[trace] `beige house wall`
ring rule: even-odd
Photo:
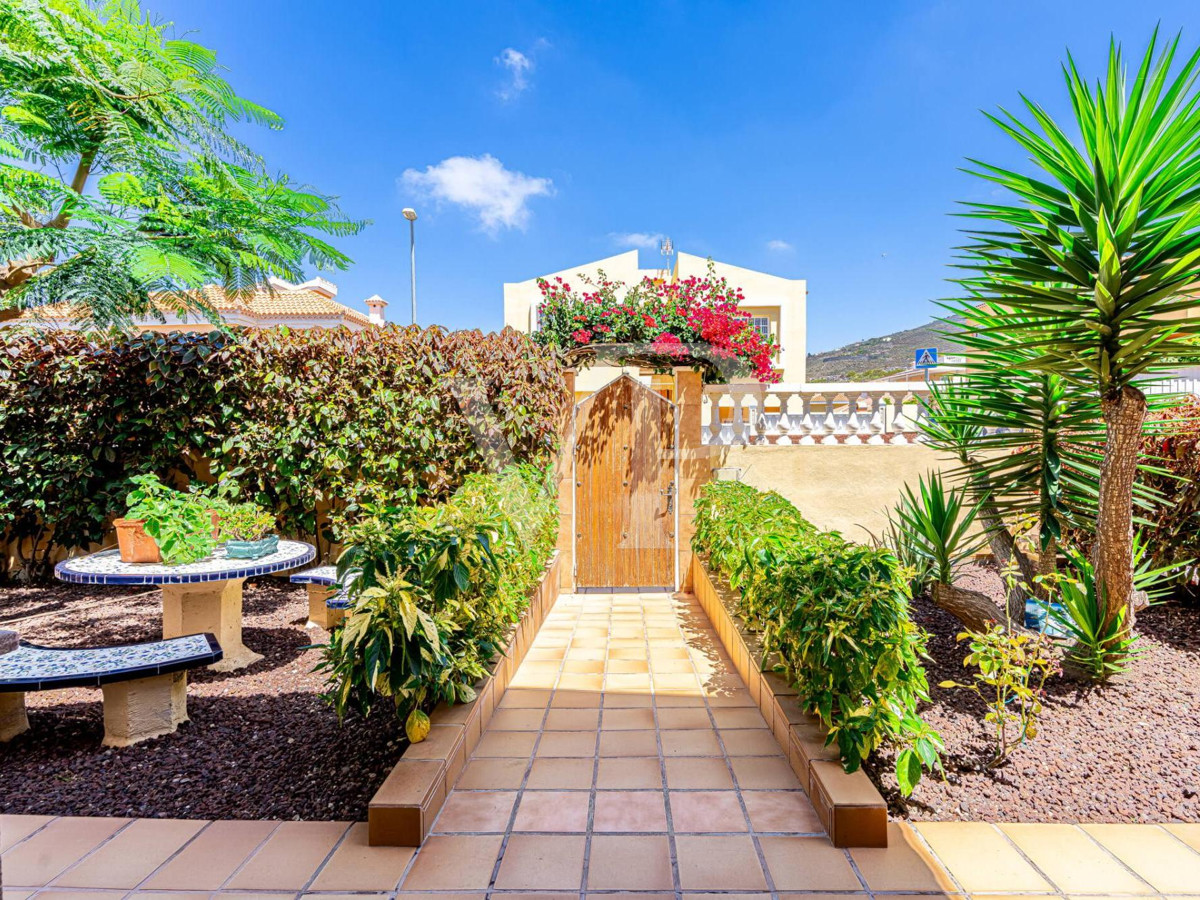
[[[805,381],[807,281],[803,279],[790,279],[716,261],[712,264],[717,275],[726,278],[730,286],[742,289],[746,298],[742,306],[747,312],[768,317],[781,349],[775,364],[783,370],[783,380],[787,382]],[[560,277],[578,291],[586,286],[581,275],[596,281],[601,271],[611,280],[630,286],[638,283],[643,277],[661,274],[655,270],[639,269],[637,250],[630,251],[542,276],[549,280]],[[504,325],[529,334],[536,326],[536,309],[542,298],[536,277],[522,282],[504,284]],[[676,257],[679,278],[702,277],[707,274],[708,259],[682,252]],[[581,372],[577,391],[587,391],[594,380],[598,387],[619,375],[619,369],[593,377]]]
[[[864,543],[882,535],[887,523],[886,511],[897,503],[905,482],[915,486],[919,477],[927,472],[954,468],[952,459],[922,444],[898,445],[830,446],[710,446],[712,464],[718,478],[738,479],[761,490],[775,490],[797,506],[803,515],[820,528],[836,530],[849,540]]]

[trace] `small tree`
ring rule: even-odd
[[[214,52],[197,44],[169,38],[167,26],[148,22],[135,0],[0,0],[0,321],[16,317],[23,308],[66,302],[97,324],[122,324],[163,307],[213,314],[197,287],[215,281],[233,293],[246,292],[271,275],[302,278],[304,264],[343,269],[349,260],[317,235],[352,235],[363,226],[343,217],[327,196],[292,186],[287,176],[271,176],[254,152],[229,134],[229,125],[245,121],[280,129],[283,121],[274,113],[236,95],[221,76]]]
[[[974,273],[963,280],[969,291],[1007,313],[993,330],[1028,354],[1022,370],[1049,373],[1092,388],[1105,426],[1104,454],[1099,469],[1094,557],[1099,599],[1109,621],[1127,608],[1126,624],[1132,622],[1133,570],[1132,537],[1133,488],[1147,401],[1137,381],[1165,366],[1200,360],[1200,349],[1189,339],[1200,332],[1200,321],[1180,318],[1196,301],[1187,295],[1200,278],[1200,102],[1195,90],[1200,50],[1172,73],[1178,38],[1160,52],[1154,35],[1130,84],[1119,47],[1110,44],[1106,78],[1093,87],[1084,82],[1071,58],[1063,69],[1073,112],[1073,138],[1039,105],[1023,97],[1032,125],[1007,112],[990,118],[1028,153],[1039,174],[1031,176],[975,161],[972,173],[1014,193],[1017,203],[970,203],[968,215],[988,222],[970,231],[964,266]]]

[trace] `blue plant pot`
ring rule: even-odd
[[[258,541],[248,541],[228,540],[225,544],[227,558],[244,559],[255,559],[275,553],[278,549],[279,539],[278,535],[271,535]]]

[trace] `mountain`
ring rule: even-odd
[[[941,323],[931,322],[918,327],[856,342],[834,350],[808,354],[806,380],[812,382],[866,381],[909,369],[914,365],[914,350],[936,346],[942,356],[962,351],[952,342],[936,331],[946,328]]]

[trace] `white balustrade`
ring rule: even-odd
[[[924,383],[875,382],[871,383],[811,383],[777,384],[741,383],[705,386],[702,431],[704,443],[722,445],[868,445],[905,444],[924,440],[921,429],[929,390]]]

